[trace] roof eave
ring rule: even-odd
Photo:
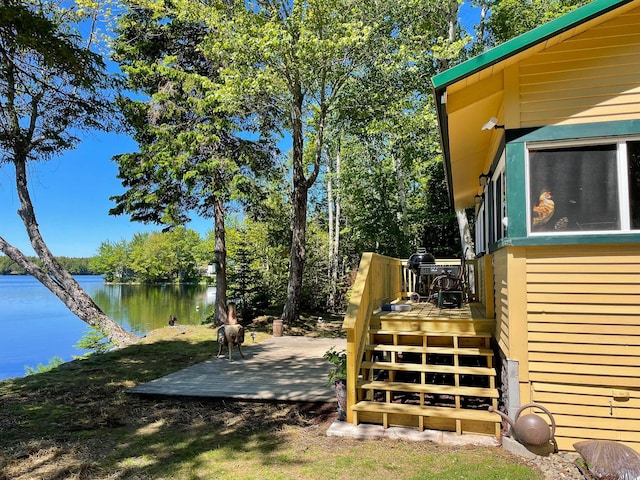
[[[446,94],[447,87],[467,77],[485,69],[536,45],[601,15],[634,1],[635,0],[594,0],[594,1],[532,30],[510,40],[484,53],[470,59],[433,77],[432,81],[443,154],[445,172],[451,206],[455,209],[455,200],[453,189],[451,166],[451,154],[449,146],[448,119],[446,103],[441,100]]]
[[[441,90],[447,86],[499,62],[529,48],[547,40],[605,13],[633,1],[634,0],[594,0],[594,1],[577,9],[512,39],[437,75],[431,78],[436,91]]]

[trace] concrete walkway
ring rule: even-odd
[[[331,424],[327,431],[327,436],[347,437],[362,440],[377,440],[386,439],[423,442],[431,442],[443,445],[458,446],[467,446],[472,445],[477,446],[496,447],[501,445],[494,436],[466,433],[460,436],[454,432],[431,430],[425,430],[421,432],[415,428],[399,427],[390,427],[385,429],[380,425],[364,424],[354,425],[344,422],[336,421]]]
[[[335,391],[327,386],[327,375],[333,366],[322,358],[325,352],[332,347],[339,351],[346,349],[346,340],[342,338],[313,338],[298,336],[271,337],[257,344],[246,343],[243,349],[246,358],[242,359],[236,349],[233,353],[233,362],[229,362],[226,350],[224,357],[209,360],[130,389],[130,393],[140,394],[194,397],[229,398],[248,400],[270,400],[316,402],[336,402]]]

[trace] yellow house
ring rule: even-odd
[[[405,302],[415,280],[400,260],[369,254],[363,256],[344,323],[347,334],[347,422],[395,425],[500,435],[500,418],[487,407],[500,408],[513,415],[520,406],[536,401],[553,413],[557,426],[555,440],[560,450],[572,450],[574,442],[590,439],[616,439],[640,452],[640,0],[595,0],[587,5],[433,77],[450,197],[457,210],[475,205],[477,214],[475,279],[477,302],[446,310],[430,303],[413,304],[410,311],[382,308],[386,303]]]
[[[574,442],[585,439],[619,440],[640,452],[640,0],[598,0],[514,39],[433,78],[451,200],[456,209],[477,205],[476,251],[480,297],[488,316],[496,319],[494,336],[502,372],[501,400],[511,414],[521,405],[536,401],[551,410],[558,425],[556,436],[559,449],[571,449]]]

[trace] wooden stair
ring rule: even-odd
[[[421,430],[430,429],[495,435],[499,439],[501,419],[497,414],[488,411],[489,406],[497,409],[498,391],[495,384],[494,352],[490,347],[493,325],[492,321],[453,315],[448,318],[421,317],[400,312],[379,312],[372,315],[356,390],[356,403],[351,406],[355,423],[375,423],[385,426],[412,426]]]

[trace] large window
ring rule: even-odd
[[[628,142],[578,146],[538,147],[530,148],[528,165],[529,187],[528,227],[531,234],[622,231],[640,229],[640,142]]]

